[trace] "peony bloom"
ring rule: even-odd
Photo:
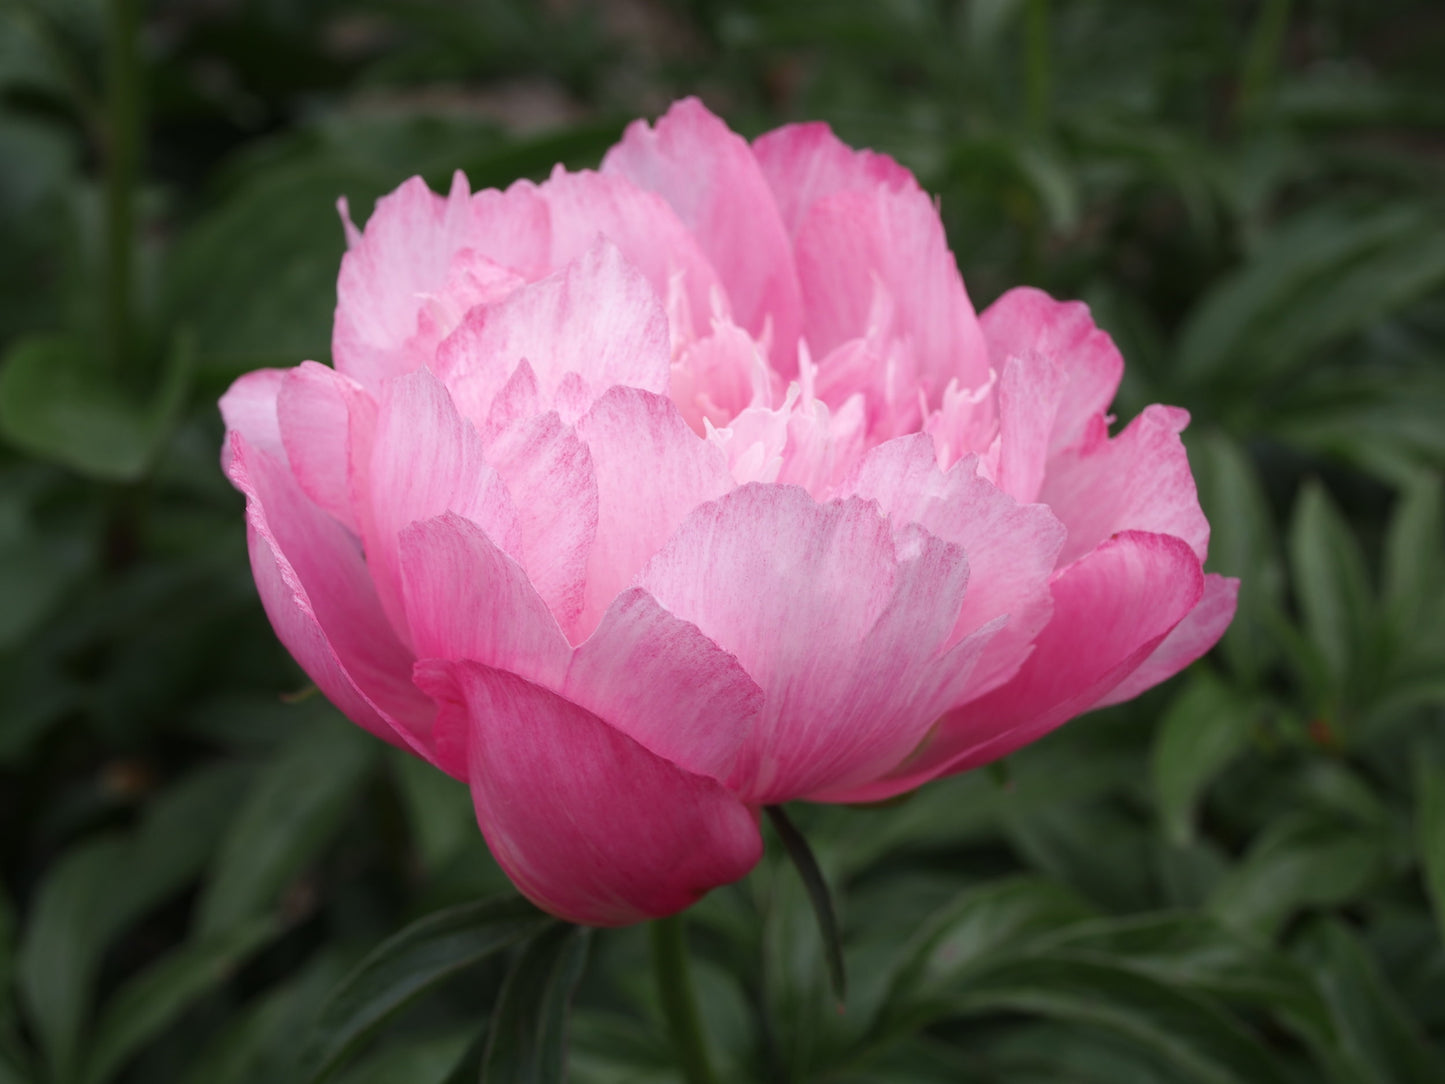
[[[1111,437],[1107,413],[1123,360],[1084,307],[1020,287],[976,316],[930,197],[889,157],[845,147],[823,124],[789,125],[748,144],[692,99],[650,126],[637,121],[594,171],[472,194],[460,174],[444,198],[414,179],[380,201],[363,232],[348,223],[333,337],[334,369],[313,363],[243,376],[223,398],[228,476],[247,497],[251,565],[274,630],[324,693],[358,725],[469,783],[482,832],[516,886],[541,906],[575,922],[612,926],[671,913],[748,872],[759,857],[758,807],[769,803],[877,801],[1006,755],[1084,711],[1131,697],[1178,671],[1217,641],[1233,615],[1237,583],[1201,571],[1209,535],[1180,438],[1185,412],[1155,405]]]

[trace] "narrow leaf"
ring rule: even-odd
[[[1210,780],[1247,745],[1257,711],[1206,669],[1196,668],[1185,691],[1177,696],[1162,719],[1151,751],[1151,776],[1155,798],[1167,837],[1176,845],[1188,845],[1194,836],[1194,812],[1200,797]]]
[[[483,1084],[562,1084],[567,1078],[567,1025],[572,997],[585,965],[591,931],[582,927],[557,924],[535,936],[524,948],[507,977],[493,1015],[480,1078]]]
[[[321,1013],[302,1057],[303,1081],[318,1081],[326,1077],[356,1045],[382,1025],[397,1010],[433,985],[531,936],[553,921],[519,897],[504,897],[465,904],[427,916],[393,936],[364,959],[330,996]]]

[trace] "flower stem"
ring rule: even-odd
[[[681,914],[652,921],[651,926],[654,971],[663,1010],[687,1084],[716,1084],[710,1061],[693,990],[689,969],[684,923]]]

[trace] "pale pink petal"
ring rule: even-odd
[[[521,891],[541,907],[569,921],[598,926],[622,925],[675,913],[693,904],[711,889],[744,877],[763,850],[754,814],[714,780],[689,773],[645,749],[600,718],[552,692],[503,671],[465,662],[420,664],[416,678],[470,735],[471,788],[479,824],[496,859]]]
[[[633,588],[616,598],[591,637],[577,648],[561,690],[572,701],[602,717],[646,749],[695,774],[726,782],[735,770],[739,751],[753,738],[764,694],[734,657],[716,645],[695,626],[672,615],[643,590]]]
[[[493,401],[523,359],[529,363],[543,405],[577,405],[570,397],[558,396],[567,378],[575,374],[592,398],[615,385],[628,385],[666,393],[671,363],[666,314],[656,293],[609,239],[598,240],[561,271],[524,288],[496,304],[475,309],[438,349],[438,371],[453,393],[461,414],[479,424],[487,421]]]
[[[283,465],[263,451],[251,447],[241,432],[232,432],[228,445],[228,475],[247,498],[248,540],[254,577],[266,612],[279,639],[326,696],[353,721],[376,736],[437,763],[430,746],[434,707],[411,683],[412,657],[394,634],[375,594],[356,538],[305,498]]]
[[[771,405],[776,380],[755,341],[743,330],[730,322],[716,321],[710,334],[684,345],[671,370],[669,394],[694,432],[704,435],[707,425],[724,426],[746,408]]]
[[[940,408],[925,418],[920,430],[933,439],[940,467],[948,468],[966,455],[985,456],[994,445],[998,427],[995,389],[996,373],[991,373],[989,380],[976,389],[964,389],[952,380],[944,391]],[[995,471],[981,469],[980,473],[992,478]]]
[[[596,533],[588,567],[582,616],[572,631],[575,640],[586,636],[619,594],[694,508],[727,492],[733,484],[722,452],[692,432],[670,399],[634,388],[617,387],[602,396],[578,425],[578,434],[590,449],[599,500]]]
[[[514,422],[486,444],[486,455],[511,494],[517,494],[519,552],[531,582],[564,627],[572,627],[583,606],[588,564],[598,525],[598,487],[589,450],[572,427],[564,425],[555,411]]]
[[[405,355],[404,346],[417,330],[417,316],[425,298],[444,287],[454,256],[470,242],[472,217],[467,180],[458,172],[448,197],[437,196],[416,176],[379,201],[363,232],[355,236],[341,263],[332,347],[336,369],[373,390],[386,378],[416,367]]]
[[[697,625],[713,641],[736,656],[767,696],[757,736],[744,751],[734,788],[752,803],[785,801],[828,788],[856,784],[891,767],[918,743],[933,719],[959,691],[989,632],[947,650],[968,578],[962,551],[911,526],[895,533],[872,503],[854,499],[819,505],[798,487],[750,484],[696,510],[637,579],[670,612]]]
[[[1045,359],[1059,370],[1065,382],[1054,411],[1047,451],[1052,455],[1085,442],[1112,401],[1123,373],[1123,360],[1109,335],[1095,326],[1087,306],[1081,302],[1058,302],[1040,290],[1021,286],[1005,293],[979,317],[994,367],[1002,372],[1009,358]]]
[[[1240,580],[1209,573],[1205,578],[1204,593],[1198,604],[1165,638],[1148,658],[1095,706],[1101,707],[1126,701],[1173,676],[1201,657],[1217,643],[1227,629],[1235,614]]]
[[[300,486],[314,502],[358,535],[362,531],[356,511],[359,501],[365,500],[365,473],[369,469],[376,414],[376,402],[362,386],[326,366],[309,361],[288,372],[276,403],[282,438],[293,472]]]
[[[481,439],[471,424],[459,416],[444,386],[426,369],[387,380],[383,385],[370,470],[370,502],[360,511],[367,558],[382,604],[398,630],[407,628],[401,599],[398,554],[401,531],[409,524],[453,512],[476,523],[506,552],[516,554],[520,548],[519,513],[504,483],[485,459]]]
[[[951,378],[970,388],[988,380],[988,350],[933,202],[908,172],[884,156],[850,150],[822,124],[785,127],[758,139],[754,149],[793,239],[805,311],[804,334],[814,356],[824,356],[842,343],[864,335],[877,286],[885,290],[896,307],[894,334],[914,356],[921,384],[933,407]]]
[[[526,572],[474,523],[451,513],[407,526],[401,534],[400,556],[406,613],[415,652],[419,657],[449,660],[470,660],[503,669],[549,687],[560,687],[571,659],[571,647],[547,605],[531,584]],[[456,719],[438,721],[433,742],[437,757],[450,774],[466,776],[468,730],[449,726]]]
[[[974,698],[1010,678],[1027,656],[1030,645],[1053,613],[1049,583],[1065,536],[1064,528],[1046,506],[1019,504],[977,474],[974,459],[960,461],[946,471],[939,468],[931,439],[920,434],[891,440],[870,450],[838,493],[874,499],[894,524],[917,523],[934,535],[963,549],[970,567],[969,586],[952,636],[955,641],[1004,615],[1008,624],[992,639],[973,674],[968,694]]]
[[[1002,365],[997,384],[997,407],[999,423],[994,476],[999,487],[1019,501],[1030,502],[1038,499],[1049,464],[1048,448],[1068,376],[1047,357],[1035,355],[1026,359],[1016,356],[1009,357]]]
[[[801,321],[801,297],[790,243],[769,187],[748,144],[693,97],[675,103],[652,129],[641,119],[629,125],[621,142],[610,150],[603,162],[603,171],[621,174],[638,186],[661,195],[697,241],[728,294],[734,319],[756,339],[770,331],[774,364],[786,375],[791,373]]]
[[[551,212],[539,186],[524,178],[513,183],[505,190],[489,189],[478,191],[470,199],[469,246],[481,257],[511,271],[527,281],[535,281],[568,261],[553,261]]]
[[[281,435],[277,411],[277,400],[287,374],[293,370],[261,369],[243,375],[235,380],[218,403],[227,432],[243,434],[249,446],[285,462],[286,454]],[[222,449],[223,470],[228,466],[230,454],[229,449]]]
[[[1039,498],[1050,506],[1070,532],[1060,559],[1063,564],[1079,558],[1119,531],[1142,531],[1173,535],[1189,543],[1201,562],[1207,554],[1209,526],[1201,510],[1185,449],[1178,435],[1188,422],[1188,413],[1178,408],[1150,406],[1117,437],[1089,448],[1066,452],[1051,461]]]
[[[562,267],[586,252],[601,235],[617,247],[627,262],[642,272],[658,297],[666,300],[675,281],[685,297],[693,317],[704,322],[714,309],[714,297],[727,300],[716,274],[696,241],[663,197],[639,187],[622,176],[585,171],[569,173],[558,167],[538,191],[549,207],[551,230],[551,267]]]
[[[1137,669],[1198,603],[1205,588],[1197,557],[1182,540],[1167,536],[1125,531],[1062,572],[1053,584],[1053,619],[1036,641],[1034,651],[1009,683],[944,715],[927,739],[897,771],[875,783],[829,796],[834,801],[878,801],[911,790],[931,779],[980,766],[1024,746],[1092,707]]]

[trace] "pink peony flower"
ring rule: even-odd
[[[1020,287],[976,316],[929,196],[889,157],[845,147],[823,124],[789,125],[747,144],[695,100],[682,101],[654,126],[636,121],[596,171],[472,194],[460,174],[443,198],[415,178],[379,202],[363,233],[348,222],[333,340],[335,369],[313,363],[245,375],[224,396],[228,475],[246,496],[253,575],[276,633],[327,696],[358,725],[469,783],[482,832],[508,875],[538,905],[573,921],[609,926],[672,913],[747,873],[759,857],[758,807],[786,801],[876,801],[1005,755],[1084,711],[1131,697],[1178,671],[1216,642],[1233,615],[1237,582],[1202,572],[1209,532],[1180,440],[1186,412],[1155,405],[1111,438],[1107,413],[1123,361],[1084,307]]]

